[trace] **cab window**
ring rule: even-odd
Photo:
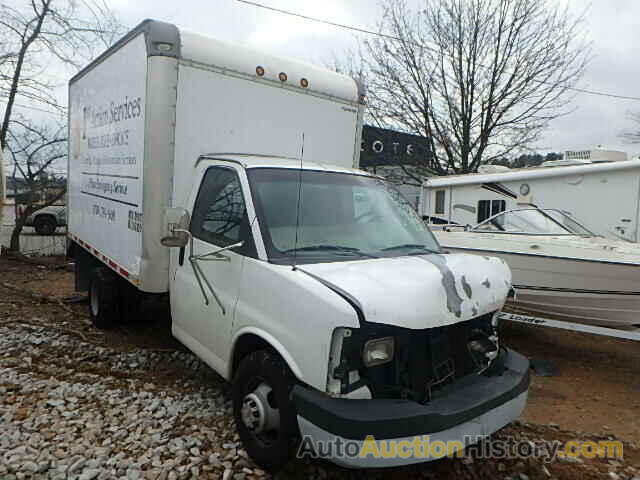
[[[236,172],[232,169],[224,167],[211,167],[206,171],[195,203],[191,225],[191,232],[194,237],[212,244],[220,246],[226,246],[243,241],[246,243],[243,247],[245,251],[253,245],[246,208],[240,181]]]

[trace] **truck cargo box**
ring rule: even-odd
[[[145,292],[166,292],[168,287],[168,250],[160,246],[166,207],[183,206],[188,194],[196,162],[201,155],[227,153],[299,158],[304,148],[305,161],[354,167],[358,164],[362,108],[360,88],[352,78],[296,61],[279,58],[182,30],[171,24],[146,20],[72,79],[69,85],[69,235],[72,240]]]

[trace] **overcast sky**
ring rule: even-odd
[[[249,45],[253,47],[323,65],[330,63],[333,58],[341,55],[356,43],[355,33],[337,28],[282,15],[248,6],[233,0],[106,0],[120,18],[130,28],[145,18],[153,18],[178,24],[182,27],[222,39]],[[580,12],[591,5],[586,17],[585,27],[593,45],[593,59],[578,87],[622,95],[640,97],[640,49],[636,46],[640,28],[640,0],[594,0],[591,4],[584,0],[569,0],[572,8]],[[640,145],[626,145],[619,137],[620,132],[631,127],[625,115],[630,110],[640,110],[640,102],[578,94],[573,103],[574,112],[553,122],[542,140],[531,148],[542,151],[557,151],[594,148],[599,145],[608,148],[624,150],[634,156],[640,154]],[[335,22],[373,29],[380,15],[379,3],[374,0],[258,0],[264,4]],[[422,0],[408,0],[417,5]]]
[[[325,64],[355,44],[354,33],[336,28],[274,13],[241,4],[235,0],[190,0],[183,2],[172,0],[109,0],[113,7],[125,23],[132,26],[147,16],[174,22],[184,27],[224,39],[321,64]],[[588,36],[593,41],[593,59],[579,86],[586,89],[615,93],[620,95],[640,97],[640,49],[636,46],[640,28],[640,0],[595,0],[591,3],[584,0],[570,0],[572,8],[581,12],[590,5],[585,24]],[[640,153],[640,146],[625,144],[619,137],[620,132],[631,127],[626,118],[626,112],[635,109],[640,110],[640,102],[578,94],[573,103],[574,112],[553,122],[542,140],[531,147],[541,150],[589,149],[600,145],[606,148],[626,150],[631,156]],[[374,28],[381,10],[375,0],[315,0],[311,1],[289,0],[259,0],[264,4],[340,23],[369,28]]]

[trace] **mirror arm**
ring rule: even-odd
[[[197,258],[190,258],[192,265],[195,274],[205,299],[205,302],[208,306],[209,302],[206,295],[204,287],[202,283],[204,281],[209,290],[214,298],[218,304],[224,316],[226,314],[226,310],[217,294],[199,265],[197,262]]]
[[[203,255],[194,255],[193,237],[189,231],[181,229],[175,229],[176,232],[186,232],[189,236],[189,256],[188,258],[190,262],[202,294],[206,305],[209,305],[209,299],[206,293],[205,286],[206,285],[211,293],[216,302],[219,306],[223,314],[226,315],[226,310],[217,294],[199,265],[197,260],[201,260],[204,257],[217,254],[221,251],[240,246],[237,244]]]
[[[191,265],[198,284],[204,299],[206,306],[210,303],[206,292],[205,285],[209,290],[222,311],[223,315],[226,315],[226,310],[216,292],[198,263],[199,260],[208,261],[230,261],[227,257],[220,255],[221,252],[242,246],[245,242],[239,242],[235,244],[227,246],[205,254],[197,255],[194,252],[194,244],[193,237],[190,231],[180,228],[174,228],[170,231],[174,235],[178,233],[186,234],[189,245],[189,255],[188,259]],[[182,246],[182,251],[186,247]]]
[[[210,303],[205,286],[210,290],[212,295],[221,309],[223,314],[226,314],[226,310],[197,261],[210,255],[215,255],[222,251],[242,245],[240,244],[232,245],[212,253],[198,256],[194,254],[194,237],[188,229],[190,222],[190,215],[186,210],[179,208],[171,208],[165,214],[165,219],[170,233],[168,236],[161,238],[161,243],[167,247],[180,247],[180,252],[178,257],[179,265],[183,265],[184,258],[185,254],[186,244],[189,243],[189,254],[188,259],[192,268],[206,305]],[[204,260],[219,260],[219,258],[204,258]],[[183,234],[186,238],[186,242],[184,242]],[[171,217],[176,217],[176,220],[172,220]]]
[[[207,296],[205,290],[204,285],[205,283],[212,295],[218,304],[224,316],[226,314],[226,310],[206,276],[197,262],[197,258],[191,257],[189,259],[203,296],[205,300],[205,304],[209,306],[209,300]]]
[[[235,244],[226,247],[220,248],[214,251],[203,254],[198,255],[194,257],[196,260],[215,261],[229,261],[229,258],[223,256],[219,256],[220,253],[234,248],[238,248],[244,246],[244,240]],[[215,257],[213,258],[207,258],[209,257]]]
[[[201,280],[197,264],[195,260],[191,257],[189,257],[189,260],[191,264],[193,270],[198,284],[201,290],[206,305],[209,305],[209,300],[206,294],[206,293],[202,280]]]

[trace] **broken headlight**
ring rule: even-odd
[[[488,369],[493,361],[499,354],[500,349],[498,332],[499,326],[499,314],[497,311],[491,318],[490,324],[479,325],[475,328],[471,329],[469,333],[467,346],[470,354],[479,369],[479,374]]]
[[[381,365],[392,361],[394,354],[394,337],[385,337],[376,339],[369,340],[365,343],[363,351],[363,362],[366,367],[371,367]]]
[[[501,375],[500,346],[498,337],[499,317],[491,312],[476,318],[443,326],[421,329],[409,329],[396,326],[370,323],[356,329],[338,328],[333,332],[326,391],[335,395],[347,395],[364,387],[368,389],[372,398],[393,398],[410,399],[423,404],[430,401],[436,393],[447,385],[469,375]]]

